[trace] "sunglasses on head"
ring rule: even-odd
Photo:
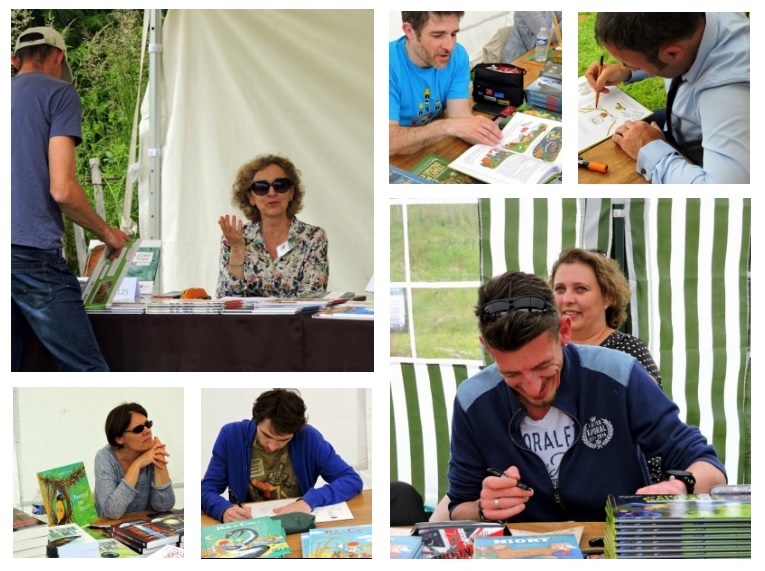
[[[257,195],[262,196],[267,195],[270,187],[273,187],[274,191],[281,194],[286,193],[292,186],[292,182],[287,178],[277,178],[273,182],[263,181],[254,181],[248,189]]]
[[[136,434],[140,434],[146,429],[151,429],[153,425],[153,421],[148,420],[143,424],[138,425],[131,429],[125,431],[125,433],[129,433],[128,432]]]
[[[482,312],[492,317],[498,317],[503,315],[512,310],[529,313],[540,313],[557,312],[557,309],[549,302],[540,296],[521,296],[513,298],[506,298],[493,300],[485,304],[482,309]]]

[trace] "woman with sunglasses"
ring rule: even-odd
[[[568,315],[572,319],[571,342],[580,345],[596,345],[617,350],[632,355],[662,387],[662,378],[646,344],[640,339],[617,329],[626,321],[630,292],[629,283],[615,260],[608,258],[605,253],[577,248],[571,248],[560,253],[558,260],[554,263],[549,281],[554,293],[560,315]],[[650,458],[648,464],[652,482],[662,481],[660,458]]]
[[[106,417],[105,429],[108,445],[98,451],[95,460],[95,502],[98,515],[111,519],[121,518],[125,513],[151,509],[158,512],[167,511],[174,507],[175,497],[167,466],[168,452],[159,438],[153,436],[151,429],[153,422],[147,419],[146,409],[136,403],[125,403],[114,408]]]
[[[297,297],[316,292],[326,292],[328,276],[327,239],[323,229],[300,222],[295,216],[302,208],[304,192],[299,172],[290,160],[277,155],[260,155],[240,168],[233,186],[233,204],[242,210],[249,223],[244,223],[235,216],[221,216],[218,223],[223,233],[221,246],[220,267],[216,296],[267,297]]]

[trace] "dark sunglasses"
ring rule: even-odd
[[[281,194],[286,193],[292,186],[292,182],[287,178],[279,178],[270,183],[266,181],[255,181],[248,189],[259,196],[264,196],[268,194],[270,187],[273,187],[274,191]]]
[[[530,313],[540,313],[557,312],[557,308],[540,296],[519,296],[521,297],[499,299],[490,301],[483,306],[482,312],[492,317],[498,317],[503,315],[512,310]]]
[[[138,425],[131,429],[125,431],[125,433],[129,433],[128,432],[136,434],[140,434],[146,429],[151,429],[153,425],[153,421],[147,420],[144,424]]]

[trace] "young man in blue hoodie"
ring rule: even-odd
[[[285,389],[274,389],[261,394],[254,403],[252,411],[253,418],[228,424],[223,427],[214,445],[213,453],[201,486],[202,508],[205,513],[223,522],[247,519],[251,517],[250,508],[239,503],[294,498],[295,502],[274,511],[278,513],[300,512],[309,513],[316,507],[338,503],[356,497],[362,490],[362,479],[335,451],[318,430],[307,424],[305,403],[296,391]],[[319,476],[327,483],[323,487],[315,488]],[[228,488],[228,501],[220,495]]]

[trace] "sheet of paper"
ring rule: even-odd
[[[333,522],[353,519],[353,515],[345,501],[340,503],[316,508],[310,513],[316,517],[316,523]],[[251,508],[251,512],[253,518],[277,515],[272,510],[295,502],[294,498],[287,499],[262,502],[254,502],[243,504]]]

